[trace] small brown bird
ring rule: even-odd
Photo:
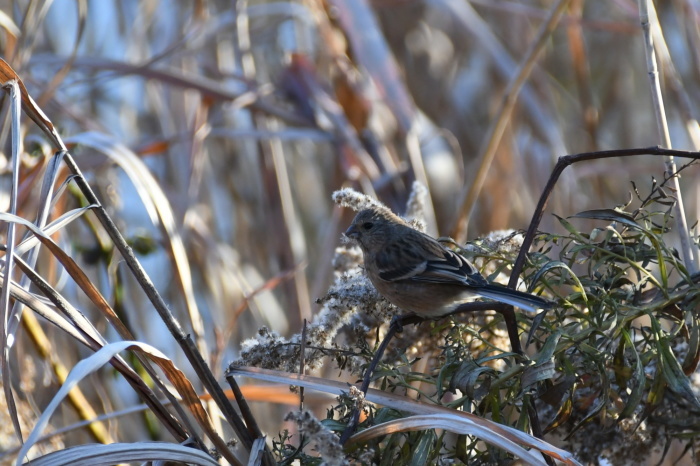
[[[387,208],[373,207],[359,212],[346,232],[346,236],[357,241],[363,252],[366,273],[378,292],[389,301],[405,311],[411,312],[421,317],[434,318],[450,313],[463,303],[472,301],[477,297],[485,297],[533,312],[551,307],[551,302],[531,294],[513,290],[503,286],[489,283],[467,259],[443,246],[435,239],[413,228]]]

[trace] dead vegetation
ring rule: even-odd
[[[557,159],[567,154],[662,145],[695,151],[700,143],[697,119],[700,65],[697,5],[687,0],[658,2],[645,37],[636,1],[307,0],[296,2],[230,2],[0,2],[0,52],[4,82],[0,238],[5,250],[1,299],[4,424],[0,449],[6,462],[42,457],[53,464],[101,460],[111,463],[160,458],[208,465],[209,455],[244,465],[253,454],[264,464],[351,460],[380,464],[437,463],[453,458],[471,464],[511,460],[543,461],[537,449],[568,457],[522,432],[532,432],[534,411],[547,441],[567,450],[583,463],[697,462],[698,281],[697,274],[698,168],[679,159],[673,169],[663,154],[587,158],[559,172],[520,279],[559,303],[555,311],[540,317],[517,315],[527,357],[513,354],[498,314],[476,314],[408,327],[388,350],[367,400],[343,382],[356,382],[372,355],[391,312],[362,278],[358,254],[338,241],[353,212],[333,206],[331,193],[349,187],[421,220],[431,234],[451,235],[491,278],[508,281],[523,237],[505,234],[465,243],[499,229],[527,229]],[[343,450],[333,443],[356,405],[365,408],[364,430]],[[285,373],[239,366],[256,346]],[[293,397],[236,373],[315,389]],[[664,171],[681,171],[680,190]],[[657,65],[660,95],[648,75]],[[648,62],[650,37],[654,39],[655,61]],[[347,392],[337,401],[318,394]],[[414,186],[429,188],[409,200]]]

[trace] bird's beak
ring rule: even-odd
[[[358,228],[357,228],[355,224],[351,224],[349,228],[346,230],[344,234],[348,237],[352,239],[357,240],[360,234],[360,232]]]

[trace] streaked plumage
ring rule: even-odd
[[[366,272],[371,281],[380,294],[403,310],[424,317],[438,317],[453,311],[457,306],[480,296],[509,304],[531,312],[550,307],[551,303],[537,296],[513,290],[500,285],[490,284],[466,258],[446,248],[433,238],[413,228],[400,218],[387,209],[376,207],[360,211],[344,234],[358,242],[363,252]]]

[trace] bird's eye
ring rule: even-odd
[[[362,226],[364,230],[369,230],[373,227],[373,223],[371,222],[364,222]]]

